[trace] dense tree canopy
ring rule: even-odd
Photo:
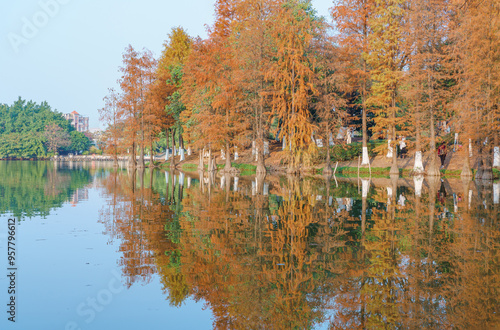
[[[46,101],[38,104],[32,101],[26,101],[20,98],[12,105],[0,104],[0,159],[5,158],[22,159],[44,158],[54,153],[79,153],[89,149],[91,142],[83,133],[75,131],[68,120],[66,120],[58,111],[53,111]]]
[[[408,146],[415,163],[414,171],[436,177],[440,174],[436,159],[436,145],[450,141],[451,130],[438,129],[452,127],[454,132],[461,133],[458,142],[464,146],[470,141],[471,151],[462,155],[465,159],[464,175],[470,175],[469,153],[480,154],[479,163],[473,164],[486,178],[491,177],[491,166],[500,166],[499,132],[499,98],[498,69],[500,61],[499,22],[500,3],[496,0],[481,1],[393,0],[333,0],[330,20],[318,16],[309,0],[218,0],[215,4],[215,23],[209,27],[207,39],[189,37],[181,27],[173,28],[166,43],[150,88],[147,84],[135,90],[137,98],[124,98],[123,109],[137,109],[125,116],[122,142],[129,145],[144,140],[143,136],[158,138],[165,128],[170,130],[172,142],[183,148],[185,139],[189,147],[210,150],[225,149],[227,166],[231,167],[229,160],[236,147],[252,147],[252,155],[257,155],[258,172],[265,172],[263,149],[264,140],[277,139],[283,143],[282,163],[288,166],[289,173],[300,172],[318,150],[317,137],[330,140],[332,136],[345,135],[346,126],[359,130],[363,141],[363,159],[360,165],[369,165],[368,142],[370,137],[389,141],[378,147],[378,151],[392,161],[391,173],[398,174],[397,147]],[[128,48],[124,57],[126,70],[149,77],[140,59],[141,55]],[[155,125],[137,125],[137,119],[144,119],[138,98],[143,89],[148,90],[144,102],[155,109],[147,115]],[[123,75],[121,82],[125,97],[133,94]],[[430,159],[425,170],[422,161],[423,152]],[[496,165],[492,164],[494,149],[498,155]]]

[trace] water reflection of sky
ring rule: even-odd
[[[203,302],[196,302],[189,298],[181,308],[173,308],[166,302],[159,279],[155,275],[149,284],[131,287],[113,295],[111,302],[103,307],[102,312],[97,312],[94,321],[85,323],[90,318],[88,311],[93,309],[87,302],[88,298],[96,298],[99,292],[107,289],[110,281],[122,272],[117,263],[121,256],[118,242],[110,244],[107,236],[103,235],[104,227],[97,219],[104,202],[97,189],[91,187],[88,191],[88,200],[80,200],[76,206],[68,202],[44,219],[35,217],[23,222],[17,227],[18,269],[18,311],[16,324],[7,321],[3,307],[0,322],[0,329],[66,329],[70,322],[74,322],[82,329],[157,329],[162,328],[183,329],[201,329],[212,323],[210,309],[203,310]],[[0,229],[0,263],[2,271],[6,269],[6,225]],[[5,307],[8,297],[6,290],[8,283],[6,277],[2,276],[0,280],[0,304]],[[6,223],[8,215],[2,215],[0,224]],[[79,314],[77,308],[85,303]]]

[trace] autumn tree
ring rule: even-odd
[[[152,111],[147,101],[151,100],[147,97],[153,81],[153,77],[155,62],[150,51],[145,50],[141,52],[136,51],[130,44],[126,49],[123,55],[123,65],[120,69],[122,76],[119,82],[122,93],[118,105],[120,109],[119,116],[123,118],[125,129],[125,136],[124,143],[130,146],[131,152],[131,167],[135,166],[144,167],[144,152],[145,144],[148,132],[152,129],[152,125],[148,126],[148,122],[151,124],[155,123],[154,119],[148,117]],[[136,149],[138,146],[140,150],[139,165],[136,164]]]
[[[380,133],[387,130],[389,138],[389,150],[396,150],[395,145],[397,137],[397,129],[405,123],[399,115],[400,111],[398,102],[400,98],[400,82],[403,76],[403,70],[406,66],[408,57],[411,51],[405,41],[403,27],[406,15],[405,0],[376,0],[372,17],[369,21],[370,29],[374,32],[369,35],[370,52],[366,55],[367,64],[371,66],[371,75],[373,80],[372,95],[367,102],[374,107],[373,111],[376,113],[375,124],[375,131]],[[397,152],[389,153],[392,157],[391,175],[400,175],[397,163]]]
[[[454,60],[453,70],[458,73],[454,106],[460,120],[460,127],[463,136],[461,140],[465,146],[470,142],[476,147],[479,158],[478,177],[491,180],[492,153],[497,152],[496,166],[500,166],[499,143],[499,121],[500,77],[499,61],[500,57],[499,37],[500,25],[498,18],[500,11],[500,4],[497,0],[475,1],[451,1],[451,9],[454,14],[452,22],[452,44],[450,51]],[[462,173],[469,177],[470,173],[469,154],[473,150],[464,150],[464,167]]]
[[[334,46],[334,43],[329,36],[329,32],[328,27],[324,24],[318,38],[315,40],[313,48],[317,60],[315,68],[315,85],[318,92],[314,103],[315,115],[317,118],[317,124],[320,128],[324,146],[326,146],[326,165],[323,170],[323,174],[329,175],[333,172],[330,164],[331,160],[330,155],[330,140],[332,136],[336,136],[340,129],[346,121],[347,113],[344,109],[346,105],[345,93],[348,89],[346,77],[342,66],[346,63],[342,60],[342,53],[339,48]]]
[[[185,78],[182,100],[187,106],[197,126],[197,147],[221,148],[225,148],[226,166],[224,171],[232,171],[231,162],[231,144],[235,143],[238,136],[246,129],[247,124],[236,111],[236,105],[240,96],[238,85],[234,83],[235,54],[230,44],[231,28],[231,23],[234,18],[234,2],[221,0],[216,2],[216,19],[214,25],[209,31],[209,40],[197,40],[193,46],[193,50],[188,58],[184,72]]]
[[[436,147],[436,118],[441,117],[446,106],[446,90],[442,84],[447,78],[442,66],[446,61],[446,55],[444,51],[444,46],[448,41],[448,25],[449,15],[447,1],[426,0],[422,1],[408,2],[406,6],[406,23],[403,28],[407,37],[407,46],[413,50],[408,57],[408,67],[404,79],[405,88],[403,93],[406,100],[406,104],[409,109],[408,113],[415,135],[415,151],[414,173],[419,174],[424,172],[422,152],[424,145],[423,132],[429,131],[429,161],[426,173],[432,176],[439,176],[439,166],[437,162]]]
[[[264,157],[264,138],[268,128],[266,124],[265,116],[270,107],[269,93],[272,85],[266,78],[266,74],[271,68],[274,43],[271,34],[274,24],[273,15],[278,7],[278,2],[270,0],[242,0],[236,2],[235,9],[236,19],[233,23],[232,43],[237,53],[238,64],[235,69],[235,76],[236,82],[241,88],[243,97],[237,107],[251,121],[252,131],[252,141],[256,141],[257,165],[257,174],[266,172]]]
[[[139,53],[133,49],[133,48],[130,44],[126,49],[123,55],[123,66],[119,68],[123,75],[119,81],[120,87],[122,91],[122,96],[118,103],[120,109],[119,116],[123,118],[124,124],[124,135],[125,139],[123,141],[128,147],[131,153],[130,166],[134,168],[137,166],[136,159],[136,154],[138,143],[138,136],[140,131],[141,99],[141,94],[138,85],[140,73],[139,72]]]
[[[436,124],[437,118],[446,119],[445,112],[448,105],[449,96],[446,84],[449,84],[450,78],[445,69],[446,64],[449,60],[444,48],[449,41],[449,10],[448,1],[427,0],[413,3],[409,11],[410,21],[408,34],[414,38],[413,45],[415,50],[410,59],[410,70],[408,91],[413,94],[410,98],[414,108],[417,151],[415,162],[416,171],[424,171],[419,154],[422,145],[420,129],[428,127],[430,134],[430,159],[426,173],[431,176],[440,176],[436,150]]]
[[[148,50],[144,50],[141,59],[141,65],[143,73],[144,95],[144,101],[142,119],[143,143],[142,148],[144,149],[147,144],[149,147],[150,159],[149,166],[153,167],[154,152],[153,143],[158,140],[158,136],[164,126],[162,103],[155,94],[155,88],[157,61],[153,56],[152,52]]]
[[[104,133],[104,150],[113,155],[114,165],[116,168],[118,165],[118,155],[120,148],[120,139],[122,138],[123,124],[119,116],[120,112],[118,108],[118,100],[120,97],[113,88],[108,89],[108,95],[104,99],[105,104],[103,108],[99,109],[100,118],[98,119],[108,125]]]
[[[317,19],[314,14],[310,1],[289,0],[282,3],[274,18],[275,24],[272,34],[276,46],[275,59],[266,77],[273,81],[272,100],[272,113],[279,122],[279,137],[286,140],[287,145],[289,145],[288,168],[288,173],[297,173],[304,156],[310,144],[314,126],[311,121],[310,107],[310,95],[315,92],[313,84],[314,68],[314,59],[311,53],[311,42],[317,32]]]
[[[362,158],[361,165],[369,165],[368,147],[367,112],[368,111],[367,100],[369,96],[370,84],[370,74],[365,55],[369,52],[370,43],[368,38],[371,32],[369,21],[375,5],[375,0],[339,0],[334,2],[334,6],[330,9],[338,34],[335,39],[343,51],[344,58],[343,59],[346,63],[346,70],[349,76],[349,81],[351,86],[355,91],[359,91],[362,110]]]

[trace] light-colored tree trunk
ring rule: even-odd
[[[369,165],[370,163],[367,144],[368,142],[367,119],[366,93],[366,63],[363,59],[363,76],[364,74],[362,89],[362,157],[361,164],[362,166]]]
[[[421,138],[421,131],[420,133],[421,125],[421,121],[420,117],[421,115],[419,106],[417,104],[416,109],[416,119],[415,123],[416,133],[416,148],[413,172],[415,175],[419,175],[423,173],[424,173],[423,159],[422,155]]]
[[[394,151],[394,153],[392,159],[392,163],[390,171],[390,175],[393,176],[399,176],[399,169],[397,163],[397,148],[393,147]],[[391,110],[393,122],[396,118],[396,102],[395,97],[393,94],[392,101],[392,112]],[[396,132],[396,127],[393,123],[391,128],[393,141],[396,142],[396,137],[397,139]]]
[[[500,167],[500,146],[499,148],[498,143],[497,141],[493,149],[493,167],[497,167],[496,168]]]
[[[326,164],[323,170],[323,174],[328,176],[332,174],[333,172],[331,165],[330,148],[330,146],[328,142],[326,145]],[[327,120],[325,123],[325,136],[328,136],[329,134],[329,125]]]
[[[174,153],[175,147],[175,142],[174,138],[175,134],[175,130],[173,128],[172,131],[172,145],[173,153],[171,158],[170,167],[172,169],[174,169],[176,167],[175,158],[175,151]]]
[[[209,148],[208,160],[208,164],[207,171],[210,172],[212,171],[212,161],[211,148]]]
[[[202,172],[204,171],[204,164],[203,159],[205,151],[205,148],[201,149],[203,150],[199,150],[199,161],[198,170]]]

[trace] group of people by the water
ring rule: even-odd
[[[446,142],[442,142],[438,148],[437,152],[441,162],[441,168],[444,168],[444,166],[446,158],[448,151]],[[402,159],[406,158],[407,154],[408,151],[406,142],[406,138],[403,136],[404,137],[400,137],[398,142],[399,146],[399,152],[398,157],[402,158]]]

